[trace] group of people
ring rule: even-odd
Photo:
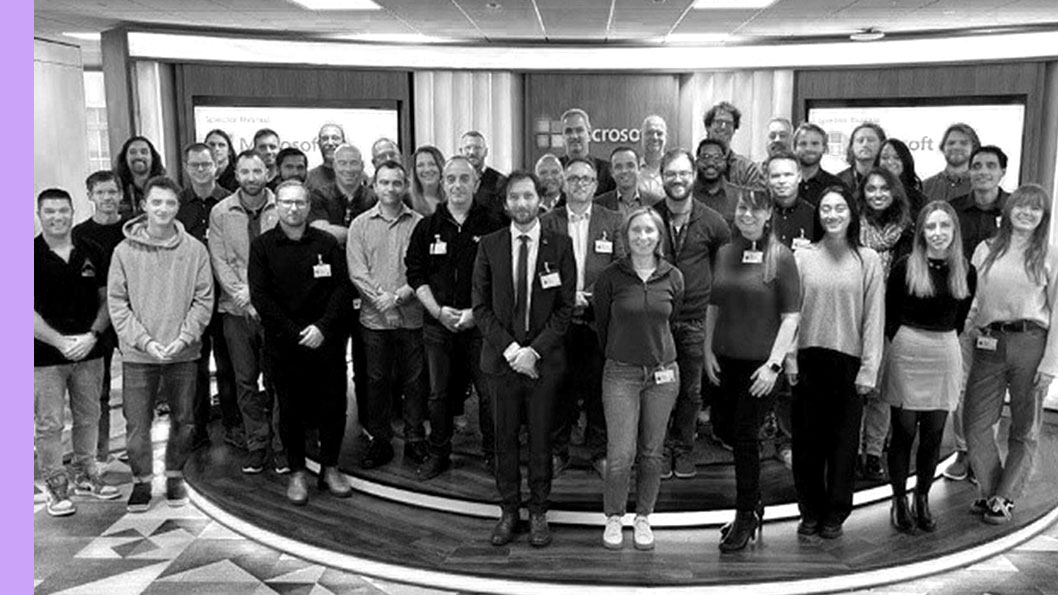
[[[948,475],[957,479],[975,473],[981,494],[972,509],[991,523],[1008,522],[1031,469],[1040,431],[1042,400],[1058,368],[1054,324],[1058,253],[1049,249],[1050,196],[1030,183],[1009,195],[999,188],[1008,157],[997,146],[981,146],[972,127],[955,123],[944,134],[945,170],[920,183],[908,147],[871,122],[859,125],[850,137],[847,169],[834,176],[819,168],[828,134],[815,124],[771,120],[767,160],[757,163],[730,148],[742,114],[726,101],[704,114],[707,136],[694,151],[667,147],[667,124],[655,114],[644,119],[640,147],[619,146],[605,159],[592,155],[590,115],[577,108],[563,114],[564,155],[544,154],[531,170],[502,174],[487,165],[488,145],[481,132],[467,131],[450,159],[434,146],[418,147],[406,164],[397,143],[384,137],[371,146],[373,176],[339,124],[325,124],[318,133],[323,164],[308,171],[306,155],[266,128],[237,156],[227,133],[215,129],[183,151],[185,188],[166,176],[157,151],[146,137],[129,138],[111,171],[96,172],[86,180],[94,215],[74,228],[70,193],[50,188],[37,197],[42,233],[35,239],[35,392],[38,453],[51,515],[75,512],[59,443],[66,390],[74,416],[74,492],[109,500],[120,494],[99,480],[95,460],[108,451],[109,363],[115,346],[121,350],[127,445],[134,480],[128,510],[150,508],[152,467],[150,429],[156,400],[170,403],[170,430],[165,459],[166,499],[172,506],[187,502],[181,471],[192,450],[210,444],[210,357],[215,361],[224,440],[246,452],[242,471],[290,473],[286,497],[294,504],[307,503],[306,438],[314,440],[321,466],[317,487],[341,498],[352,493],[337,464],[346,424],[347,348],[350,341],[358,416],[369,440],[358,463],[366,470],[392,464],[394,406],[402,419],[403,458],[427,482],[451,468],[454,420],[469,393],[478,397],[483,459],[495,478],[502,513],[489,538],[497,546],[513,540],[522,503],[520,449],[527,449],[529,543],[540,548],[552,542],[547,517],[552,479],[570,465],[571,433],[583,411],[591,466],[604,480],[605,547],[621,548],[634,469],[633,546],[653,549],[650,521],[662,479],[695,477],[694,443],[703,402],[709,408],[714,437],[734,451],[737,516],[722,529],[721,551],[742,550],[761,528],[760,429],[767,415],[779,419],[779,456],[792,467],[801,517],[797,534],[837,538],[851,509],[855,474],[881,481],[886,440],[893,526],[904,532],[935,530],[928,499],[948,415],[953,411],[959,453]],[[1010,390],[1009,455],[1001,459],[993,430]],[[918,436],[913,500],[906,499],[912,444]]]

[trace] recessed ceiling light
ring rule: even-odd
[[[97,32],[63,32],[62,35],[68,37],[89,41],[101,41],[101,33]]]
[[[662,39],[662,43],[669,44],[717,44],[732,40],[732,36],[725,33],[673,33]]]
[[[486,8],[490,10],[497,11],[502,9],[502,3],[495,1],[491,1],[486,3]]]
[[[699,10],[721,9],[728,10],[749,10],[765,8],[775,3],[778,0],[696,0],[691,8]]]
[[[850,40],[863,42],[864,41],[874,41],[879,40],[885,37],[885,33],[872,27],[870,27],[854,33],[849,36]]]
[[[287,0],[308,9],[320,11],[331,10],[345,10],[349,11],[360,10],[381,10],[381,6],[372,0]]]

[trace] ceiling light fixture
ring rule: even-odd
[[[287,0],[309,10],[324,11],[352,11],[381,10],[381,6],[372,0]]]
[[[882,31],[872,27],[868,27],[850,35],[849,39],[853,41],[863,42],[870,41],[876,41],[885,37],[885,33]]]
[[[87,41],[101,41],[101,33],[97,32],[63,32],[62,35],[68,37],[74,38]]]
[[[698,10],[753,10],[765,8],[775,3],[778,0],[695,0],[692,8]]]

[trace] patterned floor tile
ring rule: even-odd
[[[171,582],[206,583],[210,582],[219,583],[246,583],[259,584],[260,580],[230,560],[220,560],[211,563],[159,578],[158,581]]]

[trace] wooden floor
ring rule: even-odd
[[[506,547],[494,547],[487,543],[493,520],[429,511],[359,493],[343,501],[312,491],[308,507],[290,507],[284,499],[286,479],[271,472],[249,477],[239,472],[240,459],[224,447],[198,452],[187,468],[190,483],[203,498],[225,512],[251,524],[299,542],[377,562],[450,574],[514,580],[591,585],[672,586],[715,585],[812,579],[901,566],[958,552],[1008,535],[1045,515],[1058,504],[1054,495],[1058,484],[1058,415],[1047,412],[1036,470],[1025,497],[1018,501],[1014,522],[1002,527],[986,525],[966,511],[977,492],[968,482],[937,481],[930,500],[940,527],[933,535],[906,536],[890,529],[887,503],[872,504],[855,510],[845,526],[845,536],[833,541],[797,539],[794,520],[766,523],[763,540],[740,553],[720,555],[716,547],[718,532],[714,529],[656,529],[657,548],[652,552],[633,551],[627,529],[625,550],[614,552],[602,548],[600,528],[555,525],[553,546],[539,550],[528,547],[524,533]],[[705,492],[708,488],[705,478],[697,484]],[[688,486],[685,499],[692,499],[692,489]]]

